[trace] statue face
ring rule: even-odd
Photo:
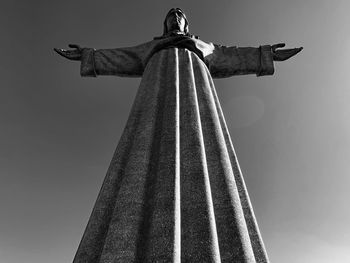
[[[175,31],[179,31],[184,32],[186,23],[185,20],[184,15],[180,9],[172,9],[168,14],[166,18],[166,22],[167,30],[168,32]]]

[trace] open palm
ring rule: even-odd
[[[79,45],[75,44],[69,44],[68,46],[74,49],[70,50],[54,48],[54,52],[55,51],[60,55],[68,59],[73,60],[80,61],[81,59],[82,53],[82,49]]]
[[[273,60],[276,61],[282,61],[286,60],[300,52],[303,48],[303,47],[298,48],[286,49],[277,49],[285,46],[285,43],[278,43],[280,44],[275,44],[271,46],[271,51],[273,56]]]

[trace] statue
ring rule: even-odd
[[[181,8],[172,8],[165,17],[163,35],[139,46],[111,49],[82,48],[78,45],[69,45],[70,49],[54,49],[57,53],[68,59],[81,61],[81,76],[113,75],[142,78],[127,124],[116,150],[75,257],[73,263],[152,262],[269,262],[229,134],[212,79],[244,74],[269,75],[274,74],[274,61],[283,61],[300,52],[303,48],[281,49],[285,44],[265,45],[257,48],[247,47],[227,47],[203,41],[189,33],[189,23]]]

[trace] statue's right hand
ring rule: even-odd
[[[70,50],[54,48],[54,52],[55,51],[60,55],[68,59],[73,60],[80,61],[81,59],[82,53],[82,49],[79,45],[73,44],[69,44],[68,46],[74,49]]]

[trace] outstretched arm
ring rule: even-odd
[[[135,77],[143,76],[142,75],[144,68],[144,61],[145,51],[147,47],[147,44],[145,44],[133,47],[110,49],[101,49],[97,50],[90,48],[81,48],[79,45],[69,44],[70,50],[53,48],[55,51],[62,56],[70,60],[81,61],[80,72],[82,76],[86,76],[109,75]]]
[[[270,75],[274,74],[274,61],[283,61],[293,56],[302,50],[302,48],[288,49],[277,49],[285,46],[282,42],[281,44],[260,46],[259,48],[249,47],[230,47],[215,45],[212,53],[205,58],[209,67],[209,69],[213,78],[223,78],[235,75],[256,74],[257,76]]]

